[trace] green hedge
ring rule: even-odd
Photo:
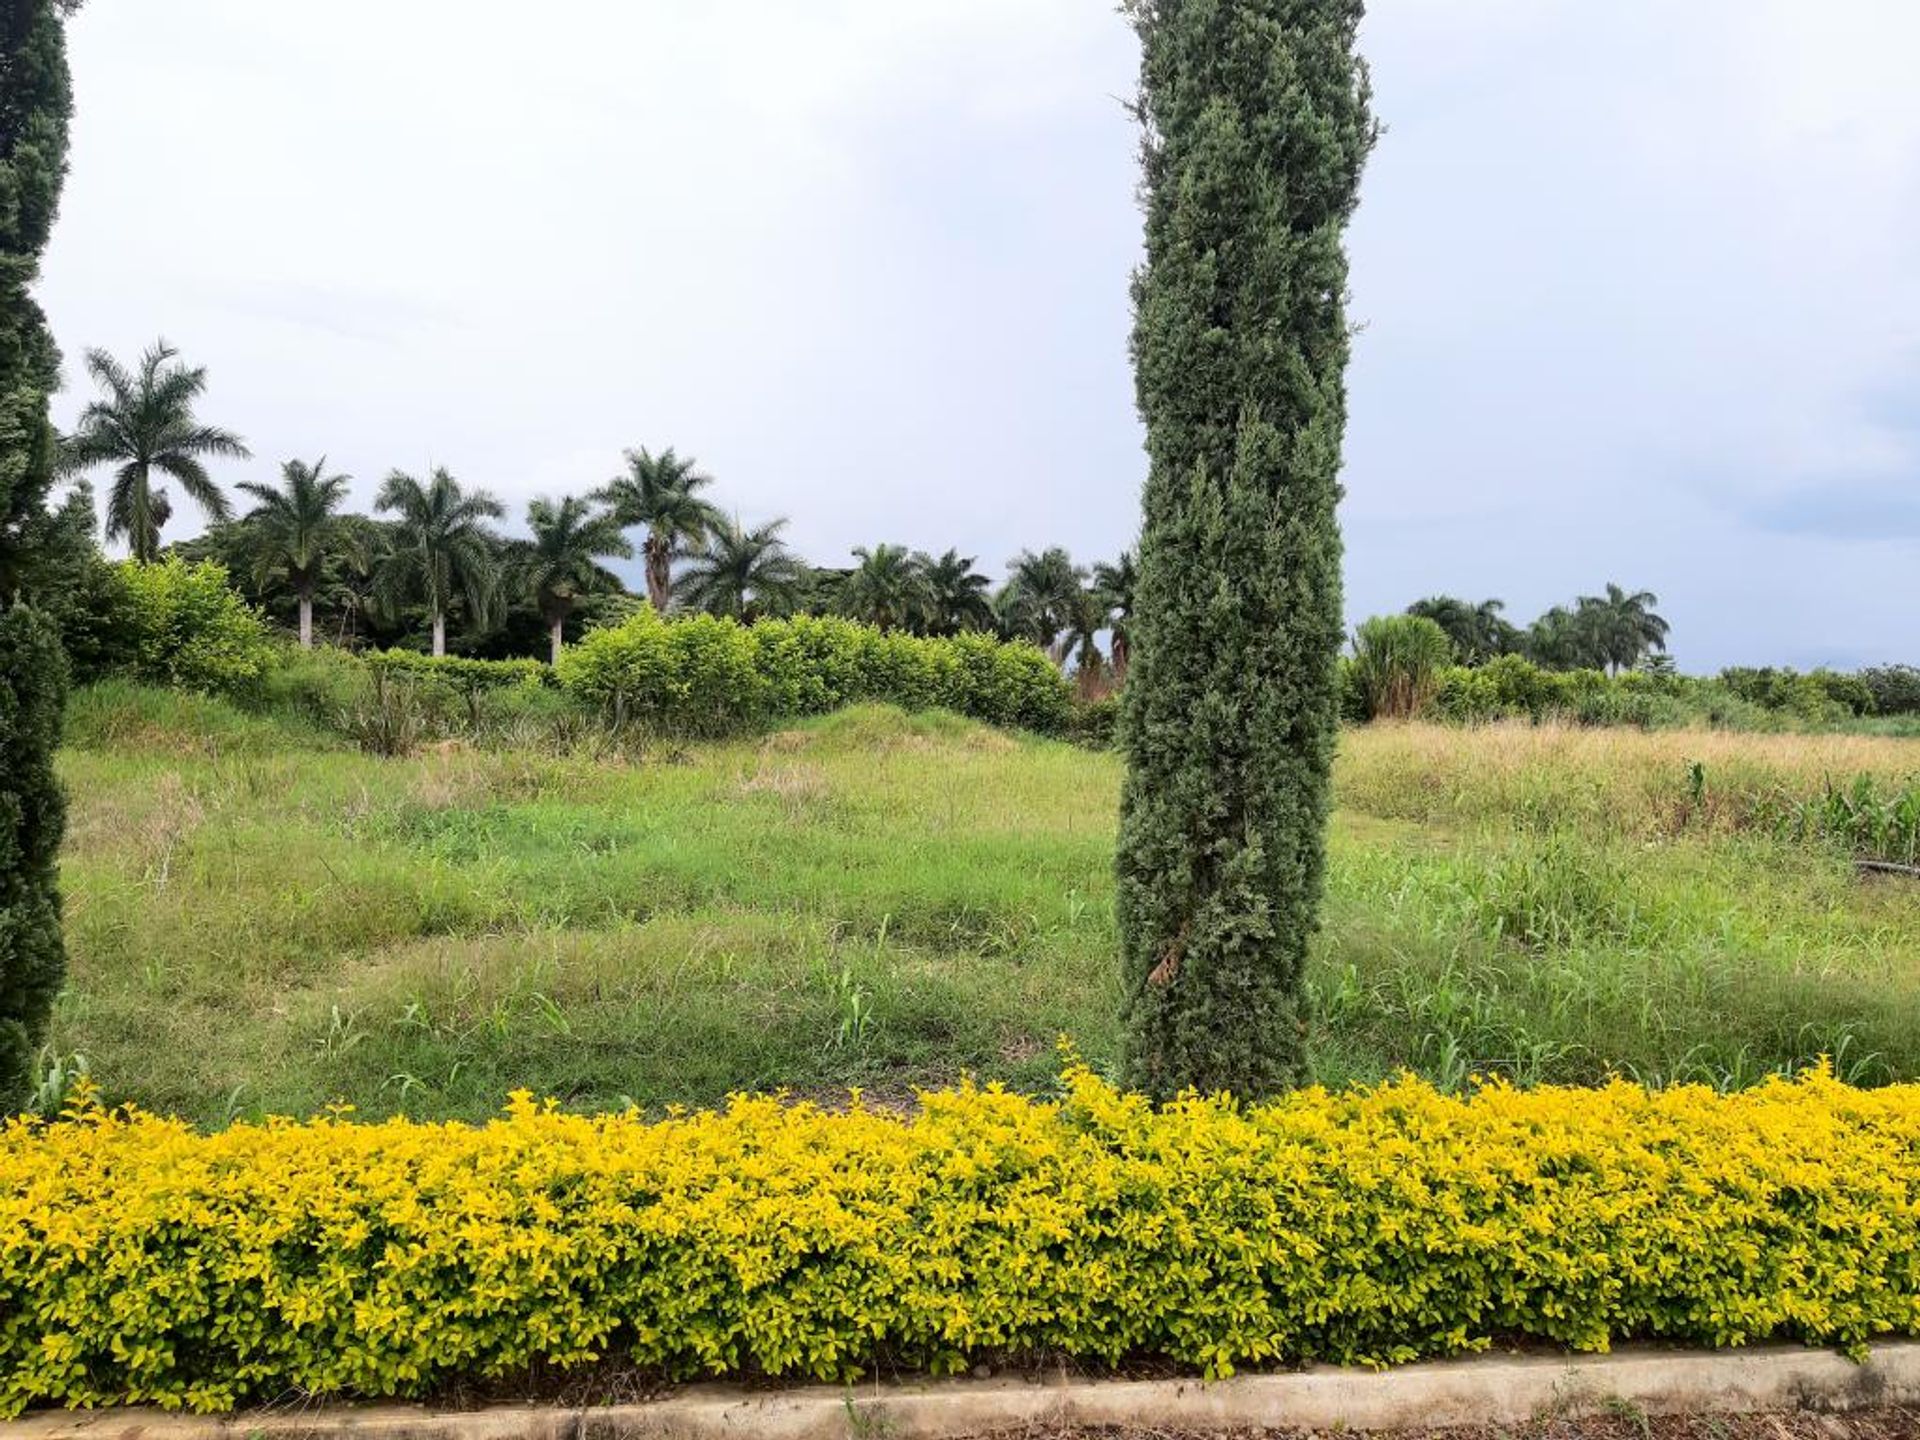
[[[645,608],[617,626],[595,630],[562,653],[557,674],[563,689],[624,723],[706,736],[725,733],[783,717],[819,713],[860,701],[882,701],[910,708],[942,707],[985,721],[1055,734],[1066,727],[1071,710],[1068,681],[1036,646],[972,634],[936,639],[886,632],[835,617],[802,617],[745,624],[705,616],[668,620]]]

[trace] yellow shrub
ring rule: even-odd
[[[1857,1347],[1877,1335],[1920,1332],[1920,1086],[1854,1091],[1823,1074],[1743,1092],[1489,1089],[1462,1101],[1411,1079],[1368,1092],[1305,1091],[1258,1109],[1192,1099],[1159,1111],[1074,1071],[1058,1104],[970,1088],[928,1095],[913,1117],[738,1099],[727,1111],[665,1118],[567,1116],[517,1097],[504,1118],[483,1127],[320,1120],[237,1126],[210,1136],[147,1114],[80,1111],[51,1126],[16,1121],[0,1133],[0,1413],[39,1403],[143,1402],[211,1410],[286,1390],[405,1396],[447,1379],[617,1358],[672,1376],[744,1373],[846,1378],[881,1363],[951,1369],[982,1353],[1052,1351],[1104,1362],[1157,1354],[1222,1375],[1238,1365],[1311,1359],[1386,1363],[1526,1336],[1595,1350],[1628,1336],[1727,1345],[1780,1336]]]

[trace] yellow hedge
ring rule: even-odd
[[[725,1113],[585,1118],[515,1100],[504,1118],[483,1127],[321,1119],[238,1126],[211,1136],[154,1116],[82,1110],[51,1126],[18,1121],[0,1133],[0,1407],[143,1401],[210,1410],[290,1390],[405,1396],[447,1379],[620,1358],[671,1376],[744,1373],[847,1378],[880,1362],[951,1369],[981,1354],[1048,1351],[1105,1362],[1157,1354],[1221,1375],[1237,1365],[1309,1359],[1391,1363],[1524,1335],[1594,1350],[1631,1335],[1722,1345],[1782,1336],[1857,1347],[1877,1335],[1920,1332],[1920,1086],[1858,1092],[1822,1075],[1724,1097],[1701,1089],[1488,1090],[1462,1101],[1410,1080],[1359,1093],[1307,1091],[1256,1110],[1191,1099],[1159,1112],[1075,1071],[1059,1104],[970,1088],[930,1095],[913,1118],[739,1099]]]

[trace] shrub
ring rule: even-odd
[[[1368,618],[1356,630],[1353,646],[1353,674],[1365,701],[1369,718],[1412,718],[1427,708],[1439,688],[1441,672],[1453,655],[1452,641],[1436,622],[1424,616],[1392,615]]]
[[[1254,1363],[1402,1361],[1524,1339],[1595,1350],[1632,1338],[1720,1346],[1775,1339],[1852,1346],[1920,1329],[1920,1086],[1856,1091],[1823,1072],[1723,1096],[1700,1087],[1513,1090],[1497,1084],[1461,1100],[1412,1079],[1361,1092],[1299,1091],[1255,1108],[1185,1097],[1160,1109],[1076,1071],[1057,1105],[972,1087],[926,1095],[917,1113],[822,1111],[765,1097],[666,1120],[561,1114],[520,1097],[489,1126],[277,1121],[201,1136],[176,1120],[75,1108],[60,1123],[12,1122],[0,1141],[0,1414],[36,1404],[154,1403],[212,1411],[277,1393],[412,1395],[452,1380],[623,1360],[664,1376],[772,1374],[844,1379],[879,1365],[956,1370],[978,1356],[1045,1353],[1105,1364],[1156,1355],[1218,1375]]]
[[[369,690],[369,671],[365,663],[349,651],[325,643],[302,649],[288,640],[277,644],[254,690],[254,699],[264,711],[294,715],[332,728],[343,714],[361,702]]]
[[[566,692],[626,723],[707,735],[745,728],[779,717],[821,712],[869,698],[914,709],[938,705],[983,720],[1053,733],[1064,730],[1070,711],[1069,687],[1057,669],[1036,647],[970,634],[943,640],[887,633],[845,620],[817,617],[762,621],[751,626],[712,617],[666,620],[648,607],[616,626],[593,631],[563,652],[556,675]]]
[[[427,714],[444,714],[456,700],[470,729],[480,726],[483,697],[492,692],[510,688],[535,689],[552,681],[551,668],[535,659],[482,659],[454,656],[436,656],[408,650],[371,651],[363,658],[376,679],[406,679],[407,688]]]
[[[1112,749],[1117,742],[1120,697],[1117,693],[1088,701],[1077,701],[1074,706],[1068,733],[1075,742],[1088,748],[1098,750]]]
[[[669,624],[650,607],[639,610],[618,625],[589,631],[578,643],[563,650],[555,672],[562,687],[584,701],[604,710],[618,726],[630,721],[656,721],[673,713],[679,702],[681,683],[668,633]]]
[[[127,562],[110,567],[113,573],[100,598],[110,608],[104,623],[111,639],[101,658],[106,668],[142,682],[216,694],[230,694],[247,690],[263,675],[273,653],[264,622],[229,584],[226,568],[211,560],[193,564],[171,557],[155,564]]]
[[[762,723],[768,716],[767,689],[756,666],[756,645],[748,629],[735,621],[700,615],[667,624],[668,651],[676,680],[674,691],[676,709],[670,720],[673,729],[699,735],[718,735]]]
[[[1890,665],[1866,668],[1857,676],[1873,699],[1873,713],[1885,716],[1920,714],[1920,668],[1909,665]]]

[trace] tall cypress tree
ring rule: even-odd
[[[1126,7],[1143,44],[1140,90],[1146,261],[1135,277],[1133,353],[1150,463],[1122,734],[1128,760],[1118,861],[1118,901],[1128,996],[1127,1081],[1161,1099],[1188,1087],[1257,1097],[1298,1081],[1305,1061],[1304,965],[1321,898],[1330,769],[1336,733],[1335,663],[1343,631],[1337,506],[1349,339],[1343,238],[1374,132],[1366,70],[1355,49],[1363,0],[1132,0]]]
[[[64,971],[55,865],[64,822],[64,803],[52,767],[66,685],[66,664],[53,625],[18,599],[37,537],[46,529],[46,499],[55,469],[56,439],[47,414],[47,398],[58,385],[59,355],[30,289],[53,222],[65,173],[71,97],[62,17],[74,7],[59,0],[0,0],[0,1109],[18,1101]]]

